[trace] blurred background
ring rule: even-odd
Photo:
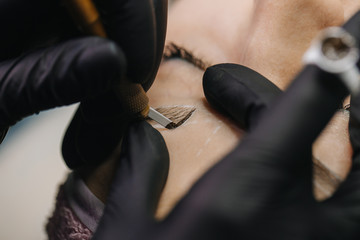
[[[75,105],[59,108],[41,113],[27,118],[18,123],[10,129],[4,141],[0,146],[0,240],[11,240],[21,239],[32,240],[47,239],[44,226],[53,210],[58,186],[65,180],[65,176],[69,171],[62,159],[61,152],[61,143],[66,128],[77,106]]]

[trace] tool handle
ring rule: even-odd
[[[149,110],[149,100],[141,84],[129,83],[124,83],[122,82],[119,86],[119,88],[117,92],[118,96],[121,100],[122,104],[126,111],[128,111],[130,115],[134,118],[145,118],[148,116]]]
[[[75,22],[81,30],[83,32],[90,35],[94,35],[106,38],[107,35],[101,21],[99,13],[91,0],[64,0],[65,5]]]
[[[64,0],[70,14],[73,18],[76,23],[83,32],[87,34],[94,35],[106,38],[107,36],[106,32],[101,21],[99,13],[96,8],[92,0]],[[148,104],[149,100],[142,86],[139,84],[132,83],[126,79],[119,84],[118,92],[117,90],[118,97],[122,100],[123,106],[128,113],[134,117],[138,117],[145,118],[149,112],[149,108]]]

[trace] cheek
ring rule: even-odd
[[[314,157],[321,161],[322,163],[336,174],[341,178],[344,179],[348,173],[350,169],[352,160],[352,149],[351,144],[349,138],[348,128],[348,124],[349,118],[348,113],[338,112],[324,130],[315,142],[313,146],[313,153]]]

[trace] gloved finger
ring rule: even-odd
[[[281,90],[275,85],[263,76],[255,71],[244,66],[233,64],[218,64],[207,69],[203,77],[203,84],[204,92],[208,102],[215,108],[229,116],[243,127],[244,129],[249,130],[255,126],[263,112],[268,109],[273,100],[281,94]]]
[[[128,76],[131,81],[137,83],[145,84],[157,69],[158,63],[162,59],[157,56],[162,54],[163,39],[165,35],[165,30],[164,23],[167,9],[164,4],[168,1],[138,0],[112,0],[100,1],[95,1],[98,8],[107,33],[110,39],[114,40],[124,51],[128,64]]]
[[[2,32],[0,43],[0,53],[1,51],[0,61],[11,58],[16,57],[30,48],[34,48],[49,44],[59,38],[65,38],[71,35],[78,35],[79,33],[75,25],[68,14],[66,9],[63,5],[61,0],[48,1],[40,0],[34,0],[30,1],[26,0],[2,0],[0,6],[0,20]]]
[[[114,151],[121,140],[130,122],[139,117],[134,113],[129,111],[126,100],[119,96],[118,91],[118,87],[102,94],[87,99],[82,101],[71,122],[66,131],[62,145],[62,155],[68,167],[72,169],[77,169],[87,165],[97,166],[100,163],[109,158]]]
[[[153,0],[153,2],[155,14],[156,24],[155,22],[156,30],[156,42],[155,57],[154,66],[148,78],[144,81],[142,85],[145,91],[146,91],[150,88],[152,84],[155,79],[156,74],[163,56],[163,52],[165,43],[165,39],[167,26],[167,18],[168,0]]]
[[[62,147],[62,153],[64,161],[70,169],[77,169],[85,166],[96,166],[110,157],[123,137],[129,122],[128,116],[122,106],[117,95],[110,91],[95,98],[83,101],[81,103],[70,123],[63,138]]]
[[[86,99],[88,97],[104,92],[120,81],[123,77],[126,67],[126,62],[121,50],[113,43],[105,39],[93,37],[72,40],[53,47],[34,52],[11,60],[0,63],[0,79],[1,83],[0,92],[0,128],[6,127],[15,123],[22,118],[37,112],[59,106],[66,105]]]
[[[103,216],[95,234],[93,239],[118,239],[120,235],[124,239],[138,239],[133,235],[139,233],[145,234],[141,226],[150,226],[154,221],[153,217],[155,212],[160,194],[164,186],[167,177],[169,162],[169,157],[165,142],[159,132],[151,127],[146,121],[133,123],[123,141],[117,168],[114,179],[112,183]]]

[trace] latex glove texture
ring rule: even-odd
[[[120,157],[118,157],[116,173],[110,189],[106,207],[100,223],[92,239],[97,239],[106,240],[123,238],[126,239],[133,239],[134,233],[139,234],[144,234],[142,238],[147,238],[146,233],[148,228],[150,229],[156,225],[151,224],[156,210],[158,200],[167,178],[169,163],[169,156],[165,142],[160,133],[149,124],[146,121],[133,123],[125,135],[122,145]]]
[[[120,46],[124,53],[127,61],[127,73],[125,78],[137,84],[141,84],[145,91],[149,89],[155,78],[162,56],[165,38],[167,19],[167,0],[130,0],[124,1],[108,0],[106,1],[96,1],[99,10],[108,36],[112,39]],[[89,98],[82,102],[67,130],[63,141],[62,152],[65,161],[70,168],[75,169],[90,165],[96,165],[108,159],[119,144],[129,123],[133,120],[123,103],[115,88],[111,90],[93,97]]]
[[[0,93],[0,128],[5,128],[15,123],[24,117],[43,110],[84,100],[91,96],[103,94],[111,89],[126,76],[132,82],[142,84],[146,90],[150,87],[153,81],[162,55],[166,25],[166,13],[167,1],[121,0],[95,1],[111,41],[95,37],[88,37],[79,32],[60,0],[51,1],[37,0],[33,1],[19,0],[5,0],[0,5],[0,19],[2,27],[4,33],[0,42]]]

